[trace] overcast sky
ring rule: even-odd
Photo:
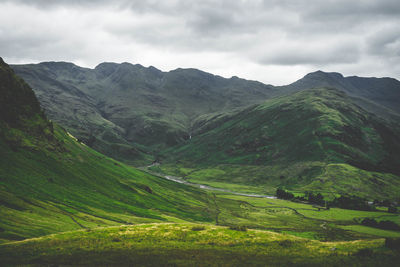
[[[137,63],[147,66],[151,65],[165,71],[177,68],[196,68],[226,77],[237,76],[276,85],[288,84],[315,70],[342,72],[346,76],[352,75],[400,78],[400,0],[334,0],[301,0],[297,1],[281,0],[162,0],[158,1],[132,0],[87,0],[0,0],[0,55],[8,63],[34,63],[44,61],[69,61],[84,67],[93,67],[104,61]]]

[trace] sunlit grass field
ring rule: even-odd
[[[0,245],[0,257],[4,265],[21,264],[34,264],[47,265],[54,264],[77,265],[124,265],[157,266],[163,265],[176,266],[236,266],[244,264],[249,265],[272,266],[304,265],[311,266],[329,265],[362,266],[372,266],[376,264],[393,264],[399,259],[399,255],[384,246],[384,239],[364,240],[345,242],[322,242],[296,237],[292,235],[256,230],[238,231],[225,227],[200,224],[167,224],[147,224],[131,226],[120,226],[68,232]]]

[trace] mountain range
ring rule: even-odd
[[[272,87],[258,82],[252,82],[237,78],[227,79],[193,69],[179,69],[165,73],[153,67],[146,68],[140,65],[105,63],[100,64],[94,69],[82,68],[70,63],[47,62],[35,65],[12,66],[18,75],[24,78],[31,86],[37,95],[39,100],[51,119],[58,122],[76,136],[87,144],[106,154],[125,161],[130,160],[142,161],[150,157],[146,153],[177,144],[189,138],[193,130],[193,123],[199,115],[230,110],[259,102],[271,95]]]
[[[62,125],[85,143],[106,154],[125,161],[142,162],[150,159],[152,154],[165,148],[181,143],[189,138],[196,130],[197,121],[203,116],[218,113],[230,112],[278,96],[314,87],[332,87],[346,92],[361,106],[385,118],[398,118],[400,110],[396,104],[400,98],[400,82],[390,78],[374,78],[344,77],[337,73],[325,73],[320,71],[308,74],[302,79],[284,87],[277,87],[234,77],[227,79],[194,69],[178,69],[168,72],[163,72],[153,67],[146,68],[140,65],[107,63],[100,64],[94,69],[82,68],[71,63],[59,62],[45,62],[39,64],[17,65],[11,67],[30,84],[49,117]]]
[[[129,80],[114,85],[109,74],[81,68],[65,63],[42,63],[48,70],[32,70],[36,65],[21,66],[31,84],[38,86],[36,92],[0,58],[0,257],[2,265],[127,265],[156,266],[167,264],[182,266],[203,264],[209,266],[263,265],[267,262],[277,266],[297,265],[393,265],[398,262],[397,241],[399,216],[393,206],[372,211],[351,210],[324,206],[290,201],[254,194],[255,190],[269,194],[280,187],[295,193],[319,192],[318,196],[337,200],[338,194],[364,197],[369,200],[377,199],[379,203],[396,203],[400,189],[399,164],[399,124],[391,101],[369,95],[356,97],[343,89],[327,86],[299,89],[279,88],[237,78],[226,79],[194,70],[179,70],[169,73],[161,73],[158,82],[153,75],[139,87],[129,82],[131,74],[121,75],[115,81]],[[136,164],[154,162],[142,171],[98,152],[87,145],[119,157]],[[160,176],[173,173],[186,180],[205,183],[197,186],[172,181]],[[122,68],[135,69],[157,72],[153,69],[128,64]],[[365,226],[367,219],[386,230]],[[164,85],[149,92],[151,83]],[[209,190],[207,183],[226,189]],[[366,111],[364,103],[379,108]],[[253,194],[243,194],[244,187]],[[243,193],[230,192],[226,187]],[[72,132],[82,135],[74,138]],[[184,94],[186,86],[191,90]]]
[[[49,118],[61,125],[85,144],[113,158],[138,166],[148,165],[152,162],[163,162],[160,171],[206,182],[223,182],[264,187],[268,193],[278,186],[299,190],[314,189],[325,191],[333,187],[339,193],[349,192],[348,181],[359,181],[349,188],[361,195],[374,195],[382,198],[388,191],[393,197],[397,191],[400,161],[400,107],[400,82],[391,78],[344,77],[338,73],[314,72],[287,86],[274,86],[233,77],[228,79],[195,69],[177,69],[165,73],[153,67],[129,64],[102,63],[93,69],[83,68],[67,62],[46,62],[38,64],[12,65],[13,70],[32,87]]]

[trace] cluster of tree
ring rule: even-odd
[[[335,199],[329,202],[329,205],[332,206],[341,208],[345,209],[360,210],[369,211],[376,210],[375,206],[369,204],[367,200],[363,198],[355,196],[349,195],[351,196],[345,196],[335,197]]]
[[[321,206],[325,205],[325,201],[321,193],[314,194],[313,192],[306,191],[305,193],[305,197],[308,202],[314,204],[321,205]]]
[[[367,211],[371,211],[376,210],[375,205],[379,205],[383,204],[388,207],[388,212],[393,213],[397,213],[397,207],[391,202],[387,200],[379,202],[375,199],[374,204],[370,204],[366,199],[356,196],[351,195],[345,196],[336,197],[331,201],[325,201],[323,195],[320,193],[315,193],[310,191],[306,191],[304,196],[295,196],[291,193],[283,189],[278,188],[276,192],[277,198],[282,199],[296,201],[305,201],[312,204],[329,207],[336,207],[344,209],[360,210]]]
[[[375,199],[373,202],[374,205],[379,206],[388,207],[392,206],[392,202],[389,200],[379,200]]]
[[[374,200],[373,204],[376,206],[380,206],[387,207],[389,213],[397,213],[397,210],[398,212],[396,205],[397,207],[397,202],[393,202],[389,200]]]
[[[366,218],[361,221],[361,224],[367,226],[382,229],[387,230],[391,230],[400,231],[400,226],[395,223],[391,221],[385,220],[377,222],[375,219],[371,218]]]
[[[277,198],[282,199],[289,200],[306,201],[312,204],[315,204],[323,206],[325,203],[324,199],[321,193],[318,193],[316,194],[312,192],[306,191],[304,196],[296,196],[296,197],[291,193],[283,189],[279,188],[278,188],[276,192],[276,194]]]
[[[388,208],[388,212],[391,213],[397,213],[398,210],[397,207],[393,206],[389,206]]]
[[[292,200],[294,199],[294,195],[293,194],[289,192],[284,190],[285,189],[278,188],[276,192],[276,197],[280,199]]]

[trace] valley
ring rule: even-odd
[[[181,266],[193,264],[206,266],[235,265],[246,262],[252,265],[322,265],[389,265],[399,261],[398,244],[399,230],[367,226],[365,220],[373,220],[379,225],[400,225],[400,214],[388,210],[386,202],[397,203],[400,190],[400,134],[396,110],[391,103],[375,101],[381,108],[378,112],[368,112],[354,101],[356,89],[350,97],[343,88],[338,89],[323,87],[299,89],[283,89],[237,78],[226,79],[196,70],[180,69],[167,73],[138,65],[105,63],[92,70],[65,63],[41,63],[37,65],[9,66],[1,60],[0,69],[1,108],[0,120],[0,260],[6,265],[130,265],[157,266],[164,263]],[[378,200],[373,210],[358,210],[312,204],[304,200],[274,198],[279,187],[299,197],[307,191],[322,194],[325,199],[331,201],[340,196],[354,195],[369,201]],[[362,99],[375,100],[367,94]],[[382,115],[382,110],[391,111]]]
[[[394,267],[400,265],[400,6],[397,0],[339,1],[298,0],[290,1],[262,0],[198,0],[90,1],[0,0],[0,267],[28,266],[39,267],[89,266],[188,267],[192,266],[223,267],[321,267]]]

